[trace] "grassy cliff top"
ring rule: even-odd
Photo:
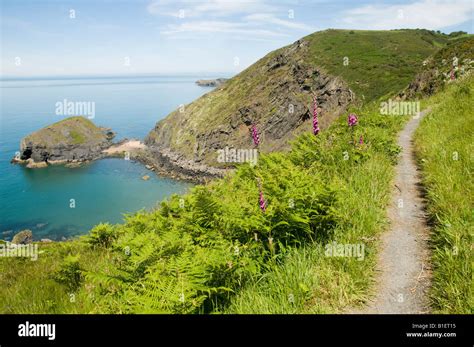
[[[390,31],[334,30],[330,29],[311,34],[292,44],[273,51],[219,87],[187,105],[183,109],[174,111],[159,123],[148,135],[147,144],[167,148],[191,160],[195,160],[214,165],[215,148],[222,147],[248,148],[251,144],[248,129],[251,123],[256,124],[263,138],[260,150],[269,151],[285,149],[292,138],[299,133],[311,130],[310,122],[312,95],[317,94],[321,126],[325,128],[354,101],[344,96],[349,88],[359,103],[369,102],[401,91],[411,82],[423,65],[423,61],[443,47],[451,40],[449,36],[426,30],[394,30]],[[291,104],[295,113],[287,112]],[[283,128],[275,135],[278,127]]]
[[[47,147],[52,147],[59,144],[66,145],[78,145],[88,143],[98,143],[106,140],[106,136],[101,128],[96,126],[93,122],[86,118],[81,116],[76,116],[67,118],[45,127],[27,136],[23,140],[24,143],[33,143],[37,145],[43,145]]]
[[[380,31],[358,30],[334,30],[330,29],[312,34],[302,39],[310,41],[310,54],[309,58],[312,64],[320,67],[332,75],[342,77],[358,97],[366,101],[370,101],[398,91],[404,88],[421,68],[424,60],[448,43],[452,39],[445,35],[426,30],[402,30]]]

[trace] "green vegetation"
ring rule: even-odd
[[[148,136],[147,144],[157,143],[193,161],[198,156],[202,163],[212,166],[220,166],[216,161],[215,148],[209,145],[218,143],[237,148],[248,148],[251,144],[248,139],[248,124],[243,124],[245,118],[261,127],[266,125],[270,128],[279,125],[278,119],[287,119],[286,124],[291,124],[279,135],[262,142],[261,151],[266,152],[287,149],[290,141],[302,132],[309,131],[308,122],[302,124],[296,120],[291,120],[288,110],[290,103],[294,108],[294,117],[304,117],[306,112],[311,109],[311,93],[322,94],[319,105],[324,111],[320,119],[322,128],[326,128],[342,111],[330,102],[331,97],[337,96],[335,104],[345,105],[351,101],[342,93],[334,95],[336,89],[347,91],[349,87],[355,94],[356,99],[361,104],[398,92],[408,85],[422,66],[423,61],[449,42],[448,36],[424,30],[365,31],[357,30],[325,30],[304,37],[297,43],[273,51],[219,87],[184,107],[184,113],[177,110],[160,122]],[[348,65],[344,65],[344,57],[348,57]]]
[[[429,99],[426,103],[433,109],[423,121],[417,131],[415,144],[426,190],[429,217],[433,226],[432,238],[433,284],[431,295],[434,311],[441,313],[473,313],[474,303],[472,280],[472,259],[474,188],[472,177],[474,146],[473,142],[474,120],[471,113],[474,108],[474,78],[471,76],[464,81],[451,84],[446,90]]]
[[[423,60],[447,43],[448,39],[443,35],[426,30],[395,30],[389,31],[337,30],[327,30],[309,35],[305,38],[311,42],[311,58],[314,65],[323,67],[329,73],[335,76],[341,76],[349,85],[359,98],[363,98],[370,101],[400,90],[410,83],[416,73],[422,66]],[[347,56],[347,65],[342,64]]]
[[[198,186],[184,197],[174,196],[164,202],[153,212],[141,212],[126,217],[124,224],[114,225],[102,224],[95,227],[89,235],[73,241],[51,244],[40,244],[41,253],[37,262],[7,257],[0,262],[0,311],[5,312],[120,312],[124,313],[167,312],[177,313],[320,312],[338,312],[367,298],[375,259],[375,235],[383,230],[385,225],[385,208],[389,197],[393,166],[398,150],[394,140],[405,118],[380,116],[373,105],[359,111],[359,124],[352,134],[343,118],[317,137],[309,133],[301,135],[294,143],[291,152],[261,155],[257,166],[242,165],[234,174],[205,186]],[[363,243],[365,247],[364,259],[329,257],[324,254],[325,245],[334,241],[340,243]],[[267,207],[265,213],[259,208],[257,178],[261,179]],[[361,135],[364,140],[363,144],[353,144]]]
[[[458,80],[471,73],[474,68],[474,35],[460,36],[449,41],[446,46],[439,50],[432,56],[425,60],[422,68],[415,79],[405,91],[410,98],[417,98],[432,95],[444,87],[445,83],[453,78]]]
[[[77,145],[85,143],[91,143],[100,141],[104,141],[106,137],[102,130],[98,127],[90,120],[81,116],[75,116],[64,119],[39,130],[25,137],[24,141],[43,145],[47,147],[53,147],[59,144],[73,144]]]
[[[40,253],[37,261],[18,258],[0,259],[0,313],[337,313],[366,301],[371,294],[377,248],[377,237],[387,226],[386,207],[390,197],[393,168],[400,150],[394,139],[407,118],[400,116],[384,116],[379,113],[377,98],[400,91],[415,74],[423,59],[448,43],[449,36],[422,30],[401,30],[386,32],[327,30],[307,37],[313,66],[320,64],[332,74],[340,76],[365,97],[366,103],[350,109],[359,116],[359,124],[352,130],[348,127],[346,117],[339,118],[316,137],[307,130],[296,137],[289,151],[259,155],[258,166],[243,164],[232,174],[203,186],[197,186],[184,196],[173,196],[162,202],[151,212],[142,211],[126,216],[123,225],[98,224],[88,235],[68,242],[39,244]],[[472,313],[472,212],[474,189],[470,174],[472,168],[473,98],[473,77],[461,81],[457,81],[426,102],[432,109],[417,133],[416,145],[427,193],[429,214],[434,227],[432,238],[434,274],[431,297],[436,312]],[[272,109],[269,91],[261,86],[284,81],[291,68],[290,63],[269,77],[255,72],[279,55],[279,50],[270,54],[226,84],[189,105],[191,128],[212,127],[224,123],[216,114],[229,116],[245,103],[263,102]],[[326,247],[334,244],[364,244],[363,258],[327,256]],[[193,137],[180,128],[176,118],[171,117],[164,127],[172,127],[174,146],[192,148],[187,141]],[[259,207],[259,179],[266,205],[265,212]],[[351,72],[341,63],[344,55],[350,58]],[[307,93],[294,96],[307,103]],[[463,34],[454,38],[463,46]],[[238,136],[249,136],[245,128]]]

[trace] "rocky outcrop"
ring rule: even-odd
[[[225,83],[228,79],[224,78],[218,78],[216,79],[212,79],[204,80],[206,79],[201,79],[195,82],[197,85],[205,87],[215,87],[220,86]]]
[[[310,62],[310,53],[308,41],[300,40],[293,44],[271,53],[218,88],[176,111],[158,123],[145,139],[145,144],[149,147],[153,160],[168,170],[196,178],[210,178],[222,176],[228,169],[234,167],[235,163],[219,162],[217,153],[226,147],[238,149],[255,149],[251,134],[253,125],[258,130],[261,140],[259,151],[266,152],[288,149],[290,140],[303,131],[311,131],[312,99],[316,95],[320,124],[322,128],[327,127],[337,116],[343,112],[354,98],[353,93],[342,79],[329,75]]]
[[[423,61],[423,66],[421,70],[415,77],[413,81],[398,95],[400,99],[413,99],[432,95],[438,91],[446,84],[456,80],[461,79],[471,74],[474,70],[474,38],[470,37],[466,37],[451,42],[445,47],[436,52],[434,55]]]
[[[24,245],[29,244],[33,242],[33,236],[32,231],[27,229],[27,230],[20,231],[20,232],[13,236],[12,243],[16,244],[20,244]]]
[[[178,154],[171,152],[165,148],[159,150],[154,147],[136,151],[131,153],[131,159],[143,163],[147,169],[154,171],[158,175],[170,177],[179,180],[183,180],[198,183],[204,183],[209,180],[216,178],[223,177],[228,170],[215,168],[189,160]]]
[[[44,167],[48,164],[55,164],[78,163],[94,160],[103,157],[102,151],[108,148],[112,145],[112,140],[115,134],[110,129],[97,127],[89,119],[82,117],[70,117],[46,127],[27,136],[21,140],[19,157],[18,155],[11,161],[27,164],[27,167],[32,168]]]

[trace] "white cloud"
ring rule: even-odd
[[[421,0],[410,4],[394,5],[369,5],[353,9],[346,11],[342,21],[347,27],[362,29],[386,29],[409,28],[441,29],[447,27],[463,23],[472,18],[473,12],[473,4],[472,0]]]
[[[162,34],[167,35],[171,35],[181,33],[216,33],[239,34],[253,36],[260,38],[283,37],[288,35],[263,28],[253,27],[249,27],[248,23],[238,22],[216,21],[193,21],[191,22],[185,22],[178,25],[169,25],[167,29],[161,31]]]
[[[262,13],[260,14],[254,14],[246,16],[244,19],[245,21],[266,24],[273,24],[291,29],[303,30],[308,31],[314,31],[316,29],[303,23],[297,22],[292,19],[290,20],[284,20],[276,17],[275,15],[266,13]]]
[[[273,12],[277,10],[277,7],[266,3],[262,0],[212,0],[204,1],[186,0],[182,1],[160,0],[154,0],[147,6],[147,10],[150,14],[157,15],[164,15],[178,17],[181,9],[187,18],[211,16],[212,17],[221,17],[260,12]]]
[[[154,0],[147,8],[148,12],[154,15],[175,17],[178,21],[161,28],[161,34],[176,38],[184,33],[220,33],[241,35],[246,38],[260,40],[279,37],[288,37],[290,31],[295,30],[310,32],[315,30],[304,23],[298,22],[291,18],[286,19],[277,17],[277,15],[288,15],[288,9],[283,7],[272,4],[266,0],[212,0],[204,1],[186,0],[178,2],[173,2],[169,0]]]

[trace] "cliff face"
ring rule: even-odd
[[[99,158],[103,150],[111,145],[114,134],[109,130],[97,127],[89,120],[83,117],[71,117],[53,124],[35,132],[27,136],[21,140],[20,149],[20,160],[32,160],[37,163],[42,162],[65,162],[74,161],[78,162],[92,160]]]
[[[305,37],[293,44],[272,52],[245,70],[195,101],[173,112],[158,123],[145,139],[155,166],[181,173],[187,178],[204,176],[211,177],[219,176],[235,164],[219,161],[219,152],[227,148],[238,150],[247,150],[255,148],[252,138],[252,127],[256,127],[260,136],[259,152],[267,152],[288,149],[290,139],[303,132],[312,130],[312,97],[316,96],[320,126],[323,130],[336,118],[347,111],[348,106],[355,100],[359,103],[376,100],[386,94],[399,92],[412,80],[426,58],[435,52],[446,39],[435,33],[424,30],[370,31],[326,30]]]
[[[251,131],[253,124],[259,130],[261,143],[259,149],[265,152],[276,150],[284,150],[288,145],[288,141],[301,132],[311,130],[312,94],[316,95],[319,109],[320,126],[325,127],[339,114],[345,110],[353,98],[353,94],[342,79],[332,77],[317,68],[306,63],[309,43],[305,41],[297,41],[296,43],[271,53],[240,74],[226,82],[222,88],[218,88],[180,110],[175,111],[156,125],[144,141],[161,161],[181,168],[186,165],[191,171],[193,167],[198,171],[208,171],[206,167],[221,168],[230,167],[229,163],[219,163],[218,152],[226,147],[240,149],[254,149]]]

